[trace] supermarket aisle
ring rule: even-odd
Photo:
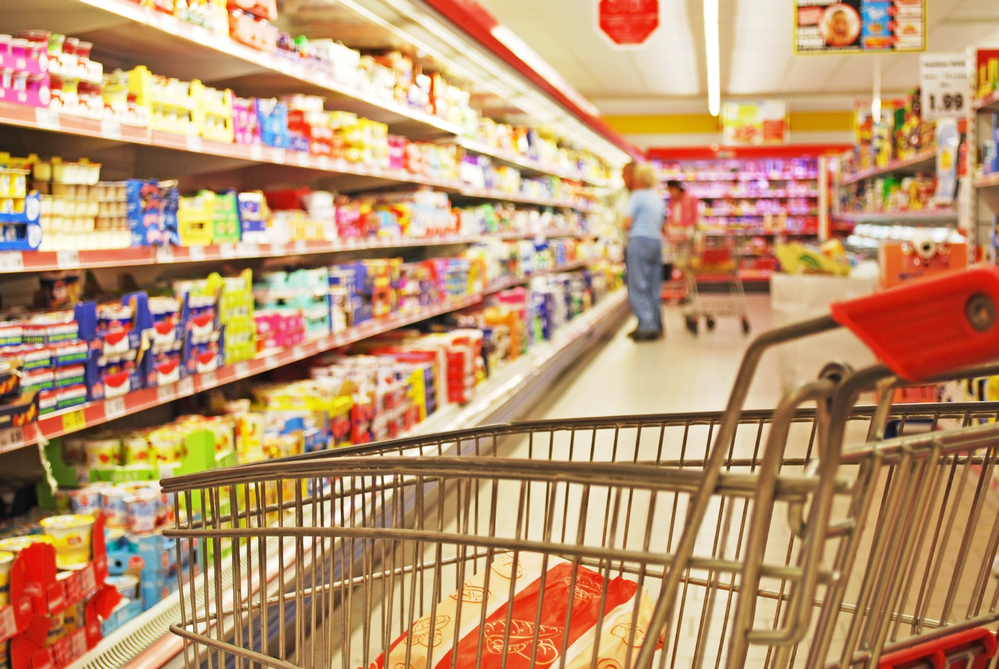
[[[685,329],[681,306],[666,306],[664,312],[667,340],[635,344],[626,335],[635,327],[633,317],[591,361],[569,376],[550,393],[551,401],[531,417],[538,418],[563,418],[588,416],[717,410],[723,409],[744,351],[754,335],[772,327],[768,295],[748,295],[747,299],[753,331],[749,336],[743,335],[735,319],[720,319],[715,331],[692,335]],[[775,355],[769,354],[763,360],[747,402],[748,408],[773,408],[781,395]]]

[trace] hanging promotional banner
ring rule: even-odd
[[[772,100],[756,102],[727,102],[723,104],[721,116],[722,121],[723,143],[730,146],[752,146],[782,144],[788,142],[787,106],[785,102]]]
[[[659,28],[659,0],[597,0],[597,29],[606,36],[615,48],[633,48],[641,46]]]
[[[924,51],[926,43],[926,0],[794,0],[795,12],[795,50],[796,54],[903,52]]]
[[[963,53],[952,54],[923,54],[920,59],[921,116],[923,120],[930,121],[948,117],[961,118],[967,113],[968,82],[967,59]]]

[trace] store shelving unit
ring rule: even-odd
[[[185,80],[196,78],[214,87],[231,87],[238,95],[264,97],[295,93],[323,96],[327,109],[346,111],[387,124],[390,132],[413,140],[453,144],[521,171],[523,177],[556,177],[585,186],[605,186],[606,181],[563,166],[546,164],[466,138],[462,127],[377,94],[300,61],[260,51],[128,0],[44,0],[38,9],[13,0],[0,0],[0,34],[39,28],[72,35],[94,43],[94,58],[110,69],[144,64],[154,73]],[[603,209],[573,196],[573,185],[562,200],[472,187],[466,183],[263,146],[221,142],[136,127],[117,120],[87,118],[0,101],[0,149],[52,155],[92,157],[119,178],[133,177],[176,178],[213,189],[220,173],[245,191],[280,184],[314,183],[326,190],[354,193],[403,186],[429,187],[447,193],[454,203],[490,201],[599,214]],[[597,261],[588,259],[493,282],[478,293],[419,310],[395,314],[285,348],[264,351],[252,359],[181,379],[173,384],[142,389],[51,414],[23,427],[0,431],[0,453],[31,447],[55,438],[126,418],[138,422],[158,407],[387,332],[480,303],[488,296],[546,275],[583,269]],[[440,256],[442,248],[498,238],[506,240],[585,236],[569,230],[417,238],[299,241],[282,244],[235,243],[197,246],[0,253],[0,276],[13,283],[26,274],[60,270],[163,269],[182,264],[206,275],[212,263],[345,254],[352,258],[363,252],[400,249]],[[621,291],[610,295],[523,357],[496,370],[470,405],[447,405],[415,428],[417,432],[455,429],[512,417],[555,380],[561,372],[618,327],[628,311]],[[182,645],[168,631],[176,594],[114,632],[74,667],[121,667],[137,660],[146,668],[168,663]],[[596,146],[620,163],[619,140],[602,136],[583,121],[558,119],[576,145]],[[370,14],[366,20],[393,46],[405,32]],[[428,44],[414,37],[416,50],[439,57]],[[550,100],[546,102],[565,116],[563,103]],[[463,74],[479,72],[473,62]]]
[[[841,195],[848,189],[858,188],[860,184],[887,177],[900,178],[915,175],[935,174],[937,161],[936,148],[921,150],[909,158],[890,162],[886,165],[849,174],[840,174],[836,184],[837,193],[833,210],[833,231],[839,236],[845,238],[846,245],[852,250],[869,255],[884,239],[909,239],[916,229],[930,230],[939,236],[949,238],[945,231],[958,229],[960,220],[960,208],[956,206],[916,210],[861,212],[843,210]],[[861,225],[865,231],[876,230],[878,226],[895,229],[891,235],[886,228],[883,235],[861,234],[857,232]]]
[[[995,245],[999,212],[999,169],[987,173],[981,163],[984,156],[983,144],[989,138],[994,139],[995,131],[992,118],[999,113],[999,89],[981,98],[978,93],[979,62],[981,58],[996,57],[999,53],[999,45],[984,49],[972,48],[968,49],[968,78],[969,86],[968,99],[972,101],[968,108],[967,126],[968,160],[968,174],[970,178],[963,180],[968,186],[966,211],[969,217],[967,227],[974,232],[976,245],[983,251],[983,256],[994,262],[999,262]]]
[[[935,149],[920,151],[907,160],[893,161],[884,166],[865,170],[846,176],[839,181],[841,186],[849,185],[870,179],[888,175],[903,174],[912,174],[930,171],[935,171],[936,153]]]
[[[662,163],[661,177],[664,191],[666,180],[683,181],[688,192],[701,201],[700,224],[702,234],[709,238],[731,238],[739,264],[739,275],[744,281],[767,282],[776,264],[772,243],[784,239],[807,240],[822,237],[828,225],[828,201],[826,183],[826,160],[822,150],[813,151],[807,146],[799,150],[792,147],[727,147],[717,150],[652,149],[649,156]]]
[[[318,354],[444,314],[453,312],[481,302],[485,296],[528,283],[533,278],[585,268],[589,261],[576,261],[562,266],[535,272],[525,276],[502,279],[488,286],[481,294],[455,300],[409,313],[395,314],[387,318],[370,320],[339,333],[325,336],[293,347],[263,351],[254,359],[224,366],[214,371],[191,376],[169,385],[142,389],[117,397],[89,403],[82,407],[53,413],[23,427],[0,431],[0,453],[20,448],[96,426],[170,402],[309,358]]]
[[[917,225],[928,224],[939,225],[949,223],[958,223],[958,213],[956,209],[943,209],[941,210],[911,211],[893,213],[889,212],[861,213],[842,213],[838,218],[855,223],[875,223],[909,225]]]

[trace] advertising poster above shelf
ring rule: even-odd
[[[796,54],[849,53],[868,53],[902,51],[909,52],[926,50],[925,30],[926,0],[795,0],[795,50]]]
[[[722,113],[723,143],[728,146],[751,146],[784,144],[788,142],[787,104],[782,101],[768,100],[756,102],[726,102],[723,106]]]

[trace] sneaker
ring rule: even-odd
[[[636,329],[628,333],[627,336],[629,338],[634,339],[637,334],[639,334],[639,332],[637,328]]]
[[[632,338],[634,342],[650,341],[658,340],[660,336],[658,332],[654,331],[652,332],[636,332]]]

